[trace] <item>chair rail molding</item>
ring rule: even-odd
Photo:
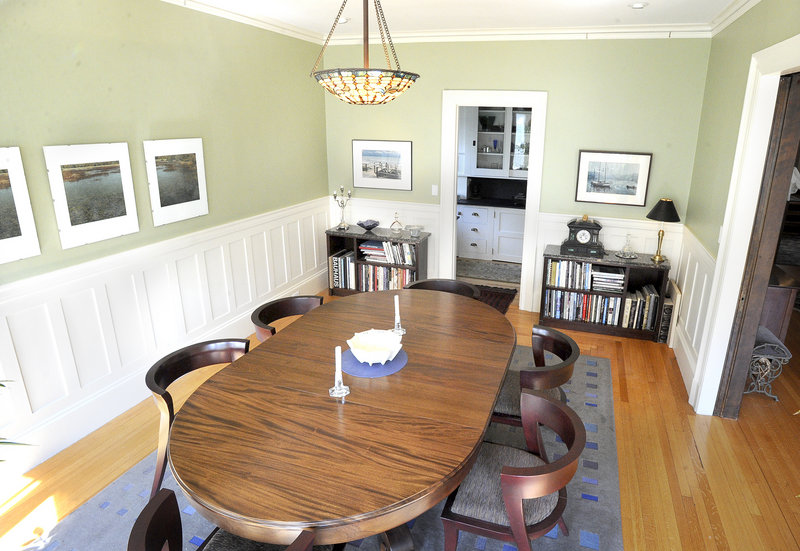
[[[144,373],[155,360],[182,346],[211,338],[246,337],[254,332],[249,315],[259,304],[282,296],[315,293],[327,285],[327,263],[324,231],[331,225],[328,199],[322,197],[300,204],[0,286],[0,379],[10,380],[0,402],[0,435],[33,446],[5,447],[3,469],[23,472],[73,443],[150,395],[144,383]]]

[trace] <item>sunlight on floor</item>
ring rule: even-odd
[[[19,549],[32,550],[45,548],[49,541],[50,532],[58,522],[57,509],[54,496],[51,496],[45,500],[20,522],[0,538],[0,549],[6,550]]]

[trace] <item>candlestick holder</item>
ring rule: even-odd
[[[401,325],[399,310],[399,295],[395,295],[394,298],[395,316],[394,323],[394,327],[392,330],[392,332],[398,335],[403,335],[407,332]]]
[[[349,224],[345,220],[345,208],[349,201],[352,195],[352,190],[348,190],[345,195],[344,187],[340,185],[340,191],[334,191],[333,196],[334,200],[341,209],[341,219],[336,229],[341,230],[346,230],[349,228]]]
[[[345,398],[350,392],[349,386],[343,385],[341,361],[341,346],[337,346],[335,349],[335,382],[333,387],[329,388],[329,396],[336,398],[341,398],[342,403],[345,403]]]

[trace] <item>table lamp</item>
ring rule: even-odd
[[[661,249],[664,235],[663,222],[679,222],[680,219],[672,200],[668,198],[662,198],[651,210],[646,216],[649,219],[660,221],[661,225],[658,234],[658,247],[655,255],[650,259],[656,263],[660,263],[664,261],[665,257],[661,255]]]

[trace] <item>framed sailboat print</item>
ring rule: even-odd
[[[580,150],[579,155],[576,201],[637,206],[645,206],[652,153],[624,153]]]

